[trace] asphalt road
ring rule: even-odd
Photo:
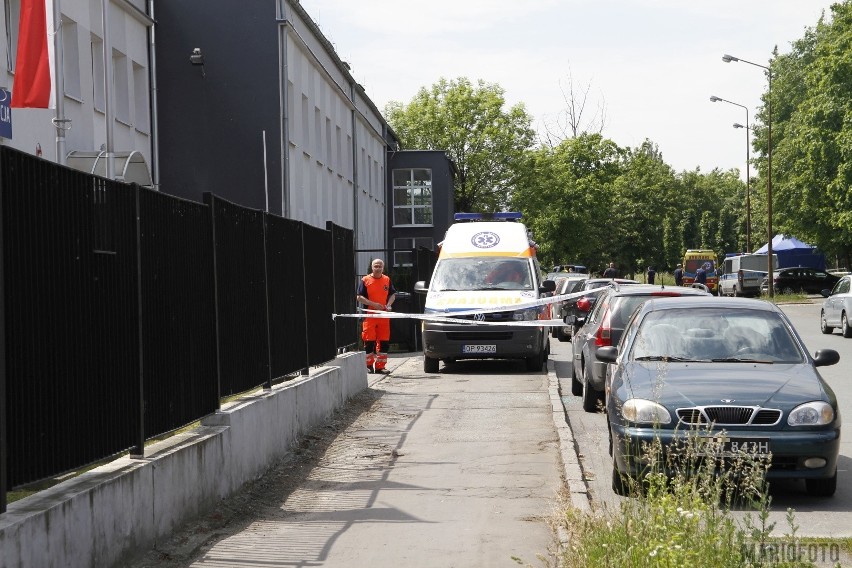
[[[783,535],[789,532],[786,520],[787,508],[794,508],[800,536],[852,537],[852,429],[852,380],[849,370],[852,359],[852,339],[845,339],[836,331],[831,336],[821,334],[819,327],[820,299],[814,299],[813,303],[782,306],[812,354],[820,348],[831,348],[840,352],[840,361],[837,365],[820,368],[821,374],[837,395],[841,412],[847,412],[842,428],[837,492],[832,498],[812,498],[805,493],[804,482],[776,482],[771,487],[772,507],[771,520],[776,522],[776,534]],[[607,451],[608,444],[605,415],[601,413],[594,414],[583,411],[580,398],[570,394],[569,367],[571,344],[552,341],[551,358],[555,365],[567,418],[574,436],[593,508],[616,508],[623,498],[615,495],[611,488],[611,459]]]

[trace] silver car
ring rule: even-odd
[[[823,334],[831,334],[835,327],[839,327],[843,336],[847,338],[852,337],[852,328],[848,319],[852,316],[852,293],[850,293],[850,285],[852,285],[852,276],[846,275],[837,282],[831,290],[821,290],[822,295],[826,298],[823,303],[820,319],[820,327]]]

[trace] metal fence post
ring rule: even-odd
[[[5,275],[4,252],[5,240],[3,236],[3,216],[4,212],[3,201],[5,191],[3,176],[0,174],[0,513],[5,512],[7,507],[7,472],[8,468],[7,455],[7,437],[6,426],[7,422],[6,409],[6,378],[5,323]],[[5,148],[0,148],[0,166],[5,158]],[[0,172],[6,171],[0,167]]]
[[[139,413],[138,417],[139,435],[135,446],[130,449],[130,459],[144,459],[145,425],[144,416],[145,403],[143,341],[142,291],[142,265],[140,188],[140,186],[133,183],[134,198],[136,261],[137,307],[137,336],[139,358],[138,373],[139,403]]]
[[[262,213],[263,247],[264,279],[265,303],[266,334],[267,340],[266,360],[267,362],[267,379],[264,385],[264,390],[272,390],[272,367],[271,344],[271,334],[270,323],[271,319],[269,293],[269,274],[267,248],[267,221],[269,213]]]
[[[213,270],[214,292],[215,350],[215,362],[217,389],[217,396],[218,406],[221,407],[222,390],[221,385],[221,366],[220,343],[220,327],[219,304],[218,276],[217,255],[216,225],[215,204],[215,195],[209,192],[203,192],[203,201],[209,208],[211,220],[211,237],[213,249]]]

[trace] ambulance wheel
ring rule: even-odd
[[[439,373],[439,359],[429,357],[424,355],[424,373]]]
[[[533,371],[537,372],[541,371],[545,361],[547,355],[546,351],[542,350],[537,355],[530,357],[526,358],[526,367],[528,371]]]

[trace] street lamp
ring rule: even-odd
[[[768,164],[767,175],[767,226],[768,242],[767,246],[768,266],[768,292],[770,299],[774,298],[773,263],[773,256],[772,241],[773,237],[772,220],[772,147],[771,128],[772,116],[771,93],[772,76],[770,67],[739,58],[728,54],[723,54],[722,59],[725,63],[736,62],[742,62],[766,70],[768,79],[767,114],[768,112],[767,129],[768,134],[767,159]]]
[[[746,222],[746,250],[750,253],[752,252],[751,243],[750,201],[750,171],[749,173],[750,155],[749,116],[748,108],[744,105],[737,103],[715,96],[710,96],[710,102],[725,102],[745,109],[746,115],[746,175],[747,179],[746,204],[747,219]],[[735,129],[743,126],[742,125],[734,124]]]

